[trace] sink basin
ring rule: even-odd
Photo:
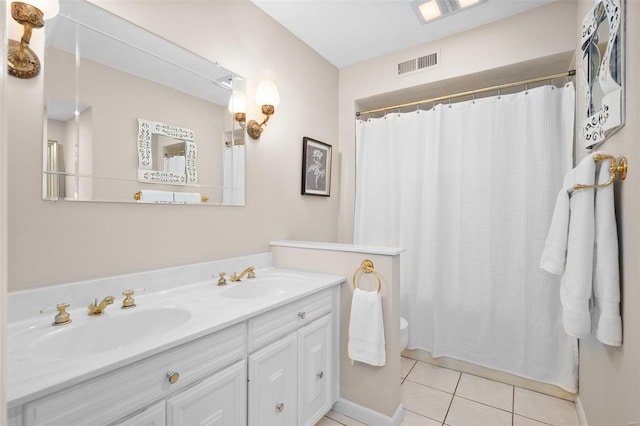
[[[276,277],[264,277],[262,278],[249,279],[238,283],[231,283],[232,287],[225,289],[222,293],[223,297],[235,299],[250,299],[257,298],[279,294],[284,294],[301,288],[304,283],[300,280],[295,280],[290,278]]]
[[[103,316],[87,318],[81,322],[53,328],[50,332],[34,341],[31,346],[31,355],[36,358],[59,359],[70,357],[76,358],[119,349],[136,343],[140,341],[156,337],[181,326],[191,318],[191,314],[188,310],[173,307],[167,308],[120,312],[109,316],[108,310]]]

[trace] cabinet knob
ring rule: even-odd
[[[305,319],[306,315],[306,312],[302,311],[300,312],[298,312],[298,318],[301,319]]]
[[[177,372],[169,372],[168,371],[167,376],[169,383],[174,384],[178,381],[179,377],[179,373]]]
[[[276,410],[277,408],[278,412],[283,412],[285,407],[284,403],[277,403],[276,406]]]
[[[324,375],[323,371],[319,371],[321,372],[317,373],[317,377],[320,379],[323,379]]]

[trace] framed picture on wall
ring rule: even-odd
[[[302,195],[330,196],[331,180],[332,146],[305,136],[303,142],[302,173]]]

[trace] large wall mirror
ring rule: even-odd
[[[593,148],[603,142],[624,125],[625,115],[624,79],[625,75],[624,20],[624,0],[598,0],[583,20],[581,41],[582,63],[579,75],[583,106],[579,112],[581,120],[582,132],[581,137],[583,144],[586,148]]]
[[[245,97],[245,82],[242,77],[219,65],[141,28],[87,1],[60,0],[60,15],[47,22],[44,70],[45,128],[43,146],[43,199],[55,201],[61,200],[113,202],[153,202],[210,205],[245,205],[245,134],[234,119],[232,96]]]

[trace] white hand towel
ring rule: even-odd
[[[200,193],[180,192],[174,192],[174,202],[179,203],[200,203],[202,202],[202,198]]]
[[[594,235],[594,189],[571,190],[576,183],[589,185],[595,182],[595,162],[590,154],[582,160],[577,167],[566,175],[563,187],[557,199],[558,203],[554,211],[540,266],[544,269],[556,274],[564,272],[561,282],[560,295],[563,308],[563,324],[566,333],[577,338],[589,336],[591,329],[591,316],[589,306],[592,290]]]
[[[172,173],[180,175],[184,175],[186,172],[186,160],[185,156],[175,156],[171,159],[173,159],[173,168]]]
[[[596,190],[595,199],[595,243],[593,285],[594,308],[593,313],[593,328],[596,338],[603,343],[612,346],[620,346],[622,342],[622,324],[619,307],[620,299],[620,291],[617,230],[615,213],[613,184]],[[598,184],[605,184],[610,177],[610,159],[600,161],[600,170],[598,176]]]
[[[367,291],[356,288],[353,293],[349,329],[348,355],[351,360],[366,363],[375,366],[385,366],[386,360],[383,314],[382,313],[381,295],[375,291]]]
[[[140,190],[140,202],[157,203],[169,203],[173,202],[173,192],[166,191],[152,190]]]

